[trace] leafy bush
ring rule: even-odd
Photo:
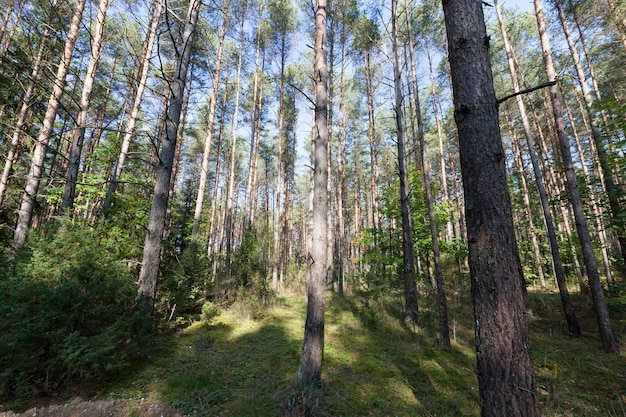
[[[219,316],[220,312],[220,311],[219,307],[212,302],[205,302],[202,307],[201,312],[201,317],[202,321],[206,322],[207,324],[211,322],[215,317]]]
[[[53,237],[36,237],[21,251],[0,277],[0,397],[18,397],[32,391],[51,391],[70,378],[105,378],[128,365],[130,325],[134,319],[134,304],[135,292],[134,277],[128,269],[127,264],[111,256],[116,252],[96,230],[66,223]]]

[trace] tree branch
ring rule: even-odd
[[[554,81],[550,81],[533,87],[528,88],[518,92],[513,93],[499,99],[497,99],[497,104],[499,105],[503,102],[509,99],[517,96],[520,95],[529,93],[539,89],[555,85],[558,82]]]

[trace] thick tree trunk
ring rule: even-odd
[[[108,210],[112,204],[112,200],[118,185],[134,133],[147,80],[150,66],[150,60],[163,7],[161,0],[155,0],[148,31],[146,35],[146,39],[139,69],[139,78],[138,83],[132,103],[130,112],[126,123],[124,136],[122,142],[120,153],[112,175],[103,206],[103,210]]]
[[[82,151],[90,106],[90,101],[103,44],[102,40],[104,31],[106,15],[109,5],[109,0],[100,0],[98,10],[94,32],[91,36],[91,52],[86,74],[83,84],[83,88],[79,105],[79,112],[76,118],[76,125],[74,129],[70,150],[65,188],[61,204],[61,209],[65,211],[69,211],[73,209]]]
[[[176,66],[173,78],[170,84],[170,94],[166,103],[166,111],[164,117],[165,129],[157,167],[157,174],[148,226],[145,241],[141,268],[138,283],[138,301],[140,308],[151,316],[153,311],[159,270],[163,234],[165,227],[166,213],[169,200],[169,191],[176,146],[176,142],[182,107],[188,67],[193,47],[193,40],[201,4],[201,0],[192,0],[189,5],[183,34],[177,49]],[[141,332],[149,332],[151,321],[143,323],[146,327],[137,330]]]
[[[297,380],[298,390],[310,393],[314,399],[321,388],[321,378],[324,343],[325,284],[327,268],[327,219],[329,206],[327,189],[328,173],[327,147],[328,143],[328,113],[327,90],[328,77],[326,43],[326,0],[317,0],[315,11],[315,56],[314,71],[315,93],[315,124],[313,128],[314,141],[313,146],[313,183],[311,207],[313,211],[311,219],[311,242],[308,248],[307,262],[309,274],[307,278],[307,311],[301,357]]]
[[[39,132],[35,145],[35,149],[29,170],[24,193],[21,201],[13,244],[13,250],[19,249],[25,242],[27,233],[31,222],[44,167],[44,162],[53,128],[64,90],[67,74],[69,70],[78,33],[86,0],[78,0],[70,25],[64,48],[63,54],[60,60],[54,82],[53,88],[43,120],[43,124]]]
[[[401,78],[398,45],[398,19],[397,0],[392,0],[391,16],[392,20],[392,38],[395,96],[395,114],[397,141],[397,156],[400,184],[400,199],[402,218],[403,275],[406,318],[415,324],[417,320],[418,307],[412,231],[409,192],[410,188],[407,171],[404,138],[403,96],[401,84]]]
[[[215,67],[215,72],[213,80],[212,97],[209,110],[204,147],[203,153],[196,201],[195,205],[194,218],[192,230],[192,240],[197,237],[200,227],[207,180],[212,143],[214,122],[218,95],[223,54],[224,44],[228,21],[228,1],[224,7],[222,26],[219,37],[219,43]]]
[[[525,313],[524,284],[512,219],[512,209],[506,180],[505,157],[498,121],[498,109],[494,89],[490,63],[489,48],[481,2],[466,0],[442,0],[447,33],[453,90],[455,120],[458,127],[461,164],[465,197],[469,250],[469,258],[474,308],[479,392],[483,417],[539,416],[530,348]]]
[[[569,141],[565,131],[565,125],[559,93],[558,86],[555,84],[550,87],[550,96],[560,152],[567,180],[567,184],[575,219],[576,227],[581,245],[586,269],[593,300],[595,312],[603,348],[608,353],[619,353],[619,347],[612,330],[612,326],[599,275],[597,263],[584,211],[582,198],[579,189],[571,154]],[[552,58],[546,27],[541,0],[534,0],[534,3],[547,77],[549,81],[556,81],[556,72]]]

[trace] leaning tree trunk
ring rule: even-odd
[[[5,164],[0,182],[0,206],[2,205],[13,164],[17,157],[20,140],[29,113],[31,102],[33,98],[42,60],[50,37],[50,24],[57,7],[57,0],[54,0],[50,7],[48,20],[41,38],[37,54],[34,60],[26,91],[23,98],[19,115],[14,130],[9,150],[6,159]]]
[[[580,57],[575,45],[562,7],[559,0],[554,0],[573,61],[585,103],[585,109],[589,119],[591,138],[595,146],[600,164],[598,170],[603,181],[608,198],[612,223],[618,239],[618,243],[623,262],[626,264],[626,233],[624,230],[624,214],[619,199],[621,192],[619,185],[615,182],[608,152],[602,138],[595,125],[597,118],[593,108],[594,100],[587,82],[587,78],[581,63]]]
[[[139,79],[132,103],[131,109],[126,123],[124,136],[122,142],[120,153],[112,175],[103,205],[103,211],[108,210],[112,204],[112,200],[118,185],[134,133],[135,128],[148,76],[150,65],[150,59],[152,54],[158,26],[163,7],[161,0],[155,0],[153,13],[150,22],[143,51],[141,63],[139,69]]]
[[[153,311],[159,268],[163,234],[166,224],[166,215],[169,197],[169,191],[176,146],[177,133],[182,107],[188,67],[191,55],[194,34],[201,4],[201,0],[192,0],[189,5],[183,34],[178,47],[175,72],[170,85],[170,93],[166,103],[164,118],[165,130],[156,169],[156,180],[143,253],[142,263],[138,283],[138,301],[140,308],[151,316]],[[137,330],[141,332],[149,332],[151,320],[143,323],[145,327]]]
[[[474,310],[479,390],[483,417],[530,417],[539,416],[529,340],[525,314],[524,282],[512,218],[512,210],[506,177],[505,154],[501,140],[497,102],[494,89],[490,62],[489,45],[481,2],[473,0],[443,0],[443,7],[447,34],[453,90],[454,113],[459,135],[459,149],[465,196],[470,269]]]
[[[593,246],[586,219],[582,200],[570,149],[570,145],[565,129],[565,125],[558,87],[555,82],[550,88],[550,97],[557,134],[559,148],[567,181],[567,185],[574,214],[576,226],[581,247],[593,300],[596,318],[598,325],[603,348],[606,352],[618,354],[619,350],[618,344],[612,330],[612,326],[601,283]],[[556,70],[552,59],[541,0],[534,0],[534,3],[547,77],[549,81],[556,81]]]
[[[403,274],[405,305],[406,318],[416,323],[418,308],[412,232],[411,220],[408,176],[404,146],[403,95],[401,85],[401,79],[398,46],[398,23],[397,0],[392,0],[392,36],[395,96],[395,114],[397,134],[398,164],[400,183],[400,200],[402,217],[403,247]]]
[[[57,113],[59,108],[65,85],[66,77],[70,67],[72,55],[80,26],[86,0],[78,0],[70,25],[64,48],[63,54],[60,60],[54,82],[53,90],[48,102],[48,106],[43,119],[43,124],[39,132],[35,145],[35,149],[30,166],[24,193],[21,201],[13,244],[13,250],[19,249],[25,242],[27,233],[33,215],[36,199],[44,168],[44,162]]]
[[[326,5],[326,0],[317,0],[315,11],[315,50],[314,73],[315,90],[314,107],[315,123],[313,129],[313,157],[311,237],[308,247],[307,311],[301,357],[297,380],[298,390],[307,392],[316,398],[321,388],[321,377],[324,346],[324,329],[325,287],[327,263],[327,219],[329,206],[327,189],[328,175],[327,147],[328,141],[328,113],[327,90],[328,77],[326,43]]]
[[[83,84],[83,88],[79,105],[80,110],[76,120],[76,125],[73,134],[70,150],[65,188],[61,204],[61,209],[65,211],[73,209],[76,192],[76,185],[78,178],[81,157],[90,105],[91,92],[92,92],[99,60],[103,45],[102,40],[104,31],[106,15],[109,5],[109,0],[100,0],[96,21],[96,25],[92,38],[90,59],[88,65],[87,70]]]

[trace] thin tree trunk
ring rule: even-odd
[[[453,90],[455,120],[458,126],[461,164],[465,196],[470,268],[474,309],[479,390],[483,417],[532,417],[539,416],[530,346],[525,316],[526,310],[524,283],[512,219],[512,209],[506,179],[505,154],[501,140],[498,111],[490,64],[489,45],[481,2],[462,0],[444,0],[443,5],[447,34]]]
[[[35,149],[29,170],[24,193],[21,201],[13,244],[13,252],[25,243],[27,233],[32,219],[39,187],[42,177],[44,162],[60,103],[64,90],[67,75],[71,63],[72,55],[80,26],[86,0],[78,0],[70,25],[64,47],[64,51],[58,66],[53,88],[43,120],[43,124],[39,132],[35,145]]]
[[[248,1],[244,0],[241,13],[241,21],[239,45],[239,56],[238,58],[235,93],[235,108],[233,114],[232,128],[230,144],[230,166],[228,172],[228,181],[226,201],[226,220],[225,224],[226,234],[226,262],[227,276],[230,277],[230,267],[231,251],[233,243],[233,223],[234,213],[236,209],[236,202],[238,193],[235,190],[235,166],[236,166],[238,126],[242,61],[244,52],[245,16]]]
[[[42,61],[50,35],[50,24],[57,7],[57,0],[54,0],[50,8],[48,20],[41,38],[38,51],[34,61],[29,79],[27,88],[24,95],[18,119],[16,123],[7,157],[0,182],[0,206],[2,205],[13,164],[17,158],[18,149],[20,144],[20,138],[27,120],[30,108],[30,103],[33,98],[36,84],[38,79]]]
[[[403,252],[403,275],[406,318],[414,324],[417,320],[418,304],[417,295],[412,232],[409,191],[410,187],[408,177],[404,144],[403,95],[402,91],[398,45],[398,19],[397,0],[392,0],[392,38],[395,96],[395,113],[397,141],[397,157],[400,182],[400,200],[402,216]]]
[[[152,12],[148,31],[139,69],[139,78],[138,83],[132,103],[130,112],[126,123],[124,136],[122,142],[120,153],[112,175],[103,206],[104,211],[108,210],[112,204],[112,200],[117,188],[134,133],[147,80],[150,66],[150,60],[163,7],[161,0],[155,0]]]
[[[371,221],[371,227],[375,229],[379,228],[380,219],[379,210],[379,201],[378,203],[379,193],[378,185],[379,179],[378,154],[378,150],[376,126],[375,103],[375,96],[372,78],[373,78],[369,51],[365,55],[365,78],[368,112],[368,133],[370,148],[370,161],[371,167],[370,186],[372,214]]]
[[[215,71],[213,80],[212,97],[209,110],[203,154],[196,202],[195,207],[192,231],[192,239],[196,238],[199,232],[206,187],[212,143],[213,134],[213,130],[219,86],[224,44],[228,21],[228,11],[229,3],[227,2],[224,7],[222,26],[219,37],[219,43],[215,67]]]
[[[582,249],[585,265],[594,303],[595,312],[603,348],[608,353],[619,354],[619,347],[612,330],[612,326],[599,275],[597,263],[584,211],[575,171],[572,160],[569,141],[565,132],[565,124],[562,113],[562,109],[558,87],[556,83],[550,87],[550,96],[560,152],[567,180],[567,184],[574,213],[577,231]],[[552,58],[542,6],[541,0],[534,0],[534,3],[547,77],[549,81],[556,81],[556,72]]]
[[[623,211],[619,201],[620,192],[619,187],[616,183],[613,176],[613,171],[610,165],[608,152],[600,134],[595,127],[595,120],[593,106],[594,100],[588,85],[585,73],[582,66],[579,55],[571,35],[571,32],[559,0],[554,0],[555,7],[556,6],[566,39],[575,67],[578,79],[586,106],[587,115],[589,119],[591,139],[592,139],[596,149],[600,163],[599,172],[603,180],[608,197],[611,214],[612,224],[616,226],[614,229],[617,235],[623,261],[626,265],[626,233],[622,224],[615,220],[623,217]],[[623,18],[621,21],[624,24]]]
[[[317,397],[321,388],[321,378],[324,341],[325,286],[327,267],[327,219],[329,206],[327,189],[328,173],[327,147],[328,143],[328,112],[327,89],[328,79],[326,41],[326,0],[317,0],[315,10],[315,56],[314,71],[315,93],[315,124],[313,128],[314,141],[312,154],[313,162],[313,175],[311,233],[311,242],[309,246],[307,259],[309,275],[307,279],[307,311],[301,357],[297,380],[297,386],[299,391],[311,394],[312,401]]]
[[[90,106],[90,101],[103,44],[102,40],[104,31],[106,15],[109,5],[109,0],[100,0],[98,10],[94,32],[91,36],[91,52],[86,74],[83,84],[83,88],[79,105],[79,112],[76,118],[76,122],[70,147],[70,152],[67,171],[65,188],[61,204],[61,210],[70,212],[73,209],[82,151]]]
[[[409,4],[408,0],[404,0],[407,28],[409,35],[409,55],[411,67],[411,73],[412,83],[414,87],[415,111],[417,122],[419,147],[420,151],[419,162],[422,169],[422,174],[426,195],[427,204],[435,271],[435,276],[438,299],[439,320],[441,343],[446,347],[450,347],[450,342],[446,296],[439,244],[439,240],[434,207],[432,191],[429,165],[425,155],[425,145],[424,130],[416,71],[416,65],[414,60],[412,32]],[[443,154],[441,154],[442,169],[445,174]],[[443,152],[443,145],[440,138],[440,151]],[[447,186],[446,191],[444,199],[447,199]]]
[[[524,102],[522,96],[518,95],[516,99],[525,135],[526,143],[530,157],[536,183],[542,207],[545,226],[548,234],[550,245],[556,282],[559,290],[560,297],[566,320],[569,334],[573,337],[579,337],[581,332],[569,295],[564,267],[560,255],[554,222],[548,198],[543,181],[543,177],[535,150],[533,137]],[[518,77],[514,61],[514,56],[502,18],[498,2],[498,0],[494,0],[494,4],[497,14],[504,43],[509,69],[515,92],[520,92],[520,87]]]
[[[141,309],[152,317],[156,292],[156,286],[159,273],[160,257],[167,210],[172,169],[175,155],[176,143],[182,107],[188,67],[193,47],[193,40],[201,4],[201,0],[192,0],[189,5],[183,34],[176,53],[176,65],[173,78],[170,85],[170,92],[166,105],[166,111],[164,115],[165,129],[157,167],[157,174],[148,226],[145,241],[141,268],[138,283],[138,302]],[[139,332],[149,332],[152,319],[140,324],[141,328],[135,329]]]

